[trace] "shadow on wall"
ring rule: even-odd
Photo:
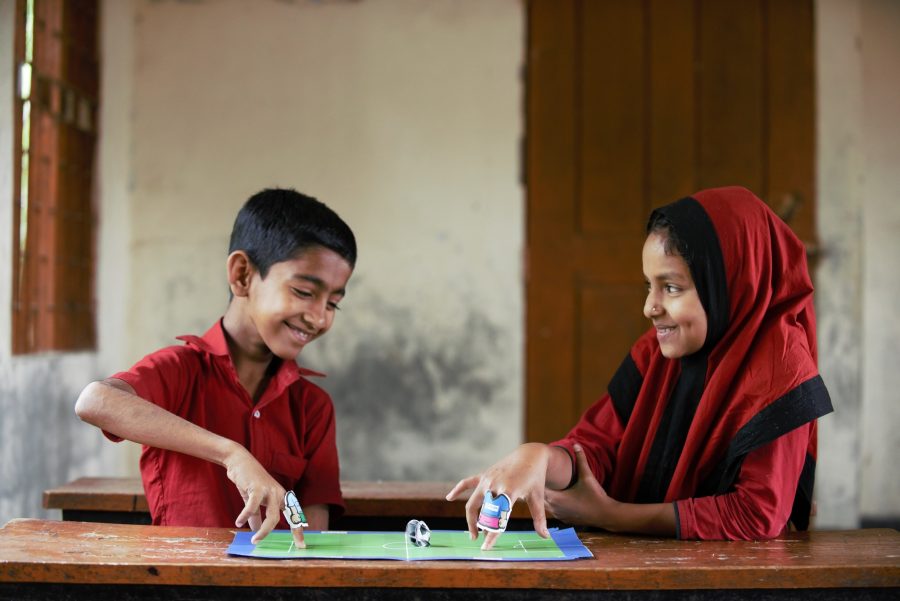
[[[346,319],[340,338],[323,338],[313,360],[300,363],[327,372],[328,379],[314,381],[330,393],[335,404],[342,478],[360,480],[454,480],[498,457],[487,456],[484,447],[490,447],[492,431],[512,429],[511,436],[518,437],[518,424],[510,424],[508,416],[515,399],[509,397],[503,373],[504,354],[510,352],[500,329],[483,316],[473,312],[462,322],[455,320],[452,330],[438,323],[427,331],[401,325],[414,323],[410,308],[366,305],[368,314],[377,316],[377,323],[365,324]]]

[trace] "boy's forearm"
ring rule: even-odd
[[[140,444],[183,453],[225,466],[231,456],[246,450],[236,442],[208,431],[128,391],[126,382],[92,382],[82,392],[76,404],[76,414],[84,421],[123,438]]]

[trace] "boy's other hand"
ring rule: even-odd
[[[246,523],[255,533],[251,540],[254,545],[260,542],[276,527],[280,519],[285,490],[243,446],[236,445],[235,451],[229,455],[225,462],[225,466],[228,478],[235,484],[245,503],[244,507],[234,523],[238,527],[243,527]],[[262,516],[262,507],[266,507],[264,520]]]

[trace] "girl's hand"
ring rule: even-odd
[[[474,488],[466,504],[466,518],[471,539],[476,540],[478,536],[477,523],[485,492],[489,490],[495,496],[504,493],[511,499],[510,511],[518,499],[525,499],[533,519],[535,531],[544,538],[549,537],[544,506],[544,493],[548,466],[552,450],[548,445],[537,443],[528,443],[521,446],[512,453],[480,474],[461,480],[448,494],[446,499],[450,501],[460,498],[465,491]],[[481,550],[489,550],[501,533],[487,532]]]
[[[564,491],[547,490],[545,494],[546,510],[556,518],[568,524],[577,525],[586,525],[604,527],[615,507],[618,503],[609,496],[594,476],[589,467],[583,448],[578,444],[574,444],[578,474],[578,482],[571,488]]]

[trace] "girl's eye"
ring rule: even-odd
[[[680,288],[676,286],[669,284],[665,286],[665,289],[667,293],[674,294],[680,292]]]

